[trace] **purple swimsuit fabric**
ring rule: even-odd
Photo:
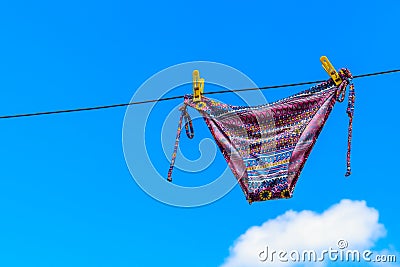
[[[297,181],[308,157],[336,101],[343,102],[343,96],[351,77],[350,71],[342,72],[343,83],[336,87],[332,80],[327,81],[287,98],[265,105],[249,107],[233,106],[216,101],[203,96],[201,102],[192,102],[192,95],[185,96],[176,142],[175,149],[167,180],[172,181],[172,171],[181,129],[182,117],[185,118],[185,128],[188,135],[187,116],[186,107],[189,106],[197,110],[203,117],[211,133],[249,202],[283,198],[291,198]],[[348,111],[350,122],[349,126],[348,167],[346,176],[350,174],[350,152],[352,117],[354,109],[354,88],[351,84]],[[191,125],[191,136],[194,134]]]

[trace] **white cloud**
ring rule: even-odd
[[[230,254],[221,267],[243,267],[284,265],[291,263],[290,259],[287,264],[283,264],[277,258],[277,254],[275,254],[275,260],[272,264],[270,258],[265,262],[260,261],[260,253],[268,247],[270,253],[272,249],[276,251],[283,250],[289,253],[293,250],[303,251],[312,249],[318,252],[330,248],[338,250],[338,240],[342,239],[348,241],[348,249],[355,250],[353,249],[363,250],[372,248],[377,240],[386,235],[386,231],[383,225],[378,222],[379,215],[378,211],[373,208],[367,206],[365,201],[342,200],[341,202],[330,207],[322,213],[318,213],[306,210],[301,212],[289,211],[279,217],[267,221],[260,226],[254,226],[250,228],[242,235],[238,238],[230,249]],[[265,257],[265,252],[261,257]],[[288,255],[284,256],[289,259]]]

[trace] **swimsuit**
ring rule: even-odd
[[[350,156],[355,94],[351,73],[346,69],[341,69],[340,74],[343,81],[340,85],[336,86],[332,79],[289,97],[265,105],[249,107],[228,105],[202,96],[201,102],[193,102],[191,95],[185,95],[184,104],[180,109],[182,113],[180,118],[175,146],[167,179],[172,182],[172,173],[180,136],[182,120],[184,119],[186,133],[190,139],[194,137],[193,126],[185,107],[189,106],[200,112],[229,166],[239,183],[249,203],[256,201],[284,198],[291,198],[298,178],[311,151],[336,101],[342,102],[345,96],[346,88],[350,83],[347,113],[349,117],[347,164],[346,176],[351,175]]]

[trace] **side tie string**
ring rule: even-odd
[[[351,153],[352,131],[353,117],[354,113],[355,95],[355,91],[353,82],[352,84],[351,82],[349,90],[348,103],[347,109],[346,111],[349,118],[348,135],[348,139],[347,158],[347,171],[345,175],[346,177],[350,176],[351,172],[351,159],[350,161]]]
[[[179,121],[178,126],[175,143],[173,153],[171,158],[170,167],[168,172],[168,176],[167,180],[172,183],[172,172],[174,167],[177,151],[179,146],[180,136],[182,128],[182,122],[184,119],[185,123],[185,128],[186,134],[189,139],[192,139],[194,136],[194,131],[192,121],[186,109],[187,105],[186,104],[179,108],[180,111],[181,109],[181,113]]]
[[[350,84],[348,96],[348,104],[346,112],[349,118],[348,133],[347,157],[346,159],[347,163],[347,167],[345,175],[347,177],[351,175],[351,151],[353,120],[355,100],[355,90],[354,85],[352,82],[352,76],[351,72],[347,69],[343,68],[340,72],[341,77],[343,81],[339,86],[336,92],[336,100],[339,102],[343,102],[345,97],[346,91],[347,86]]]

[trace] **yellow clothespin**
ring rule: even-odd
[[[320,59],[322,66],[329,75],[332,78],[336,85],[339,85],[342,81],[342,80],[338,73],[330,62],[326,56],[322,56]]]
[[[201,98],[204,91],[204,78],[200,78],[199,72],[198,70],[194,70],[192,75],[193,79],[193,102],[197,102],[201,101]]]

